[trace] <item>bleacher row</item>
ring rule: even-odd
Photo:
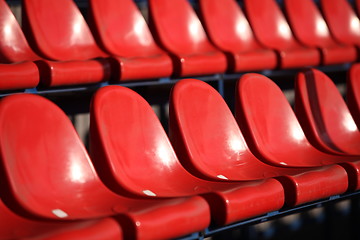
[[[187,0],[148,0],[148,17],[146,21],[133,0],[88,0],[86,21],[73,0],[21,0],[22,16],[21,28],[6,0],[0,0],[0,102],[0,239],[106,239],[201,239],[220,229],[259,217],[270,218],[278,213],[300,209],[304,206],[354,196],[360,193],[360,67],[359,63],[360,25],[356,7],[345,0],[284,0],[282,6],[276,0],[198,0],[198,13]],[[95,86],[96,90],[88,106],[90,110],[89,145],[87,149],[63,109],[40,94],[29,94],[53,89],[65,92],[76,86]],[[151,106],[138,92],[120,85],[135,81],[140,88],[143,82],[164,83],[163,78],[174,79],[169,99],[169,131],[165,130]],[[275,70],[280,73],[286,69],[296,72],[294,110],[279,86],[260,72]],[[215,75],[221,77],[227,75],[239,76],[234,91],[234,110],[230,108],[220,93],[202,78]],[[334,67],[343,66],[347,75],[346,102],[331,78],[321,71],[322,66]]]
[[[265,70],[270,69],[284,69],[355,62],[358,58],[357,49],[360,37],[360,22],[354,10],[346,0],[321,1],[322,14],[314,1],[284,1],[285,16],[276,1],[244,1],[243,11],[237,2],[230,0],[223,2],[206,0],[199,2],[200,20],[188,1],[168,1],[152,0],[148,2],[149,12],[149,27],[133,1],[89,1],[88,24],[72,1],[54,1],[51,8],[47,9],[48,1],[22,1],[22,30],[4,0],[1,4],[0,60],[1,64],[0,89],[5,90],[33,88],[38,86],[44,88],[59,86],[138,80],[158,79],[164,77],[178,77]]]

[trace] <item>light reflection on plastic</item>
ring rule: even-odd
[[[71,162],[70,171],[70,178],[72,182],[84,183],[85,181],[84,177],[85,178],[82,167],[81,168],[81,163],[80,163],[75,160]]]
[[[192,21],[189,25],[189,31],[192,39],[196,41],[196,40],[200,41],[201,40],[200,36],[201,36],[200,32],[201,33],[200,25],[199,21],[193,20],[195,21]]]
[[[247,40],[250,38],[250,37],[247,30],[248,30],[249,26],[247,21],[245,19],[241,19],[241,20],[237,22],[236,27],[236,32],[239,37],[240,35],[242,39]]]
[[[236,136],[231,136],[233,137],[228,140],[228,144],[229,148],[235,152],[241,152],[246,150],[246,149],[242,141],[235,135]]]
[[[353,33],[354,32],[358,32],[360,27],[360,23],[358,18],[356,17],[355,17],[351,19],[350,27]]]
[[[347,118],[343,121],[345,121],[344,123],[348,131],[355,132],[353,131],[358,131],[357,125],[355,123],[351,115],[349,114],[345,117]]]
[[[157,145],[156,151],[155,153],[159,160],[160,159],[162,163],[162,164],[168,167],[169,168],[171,167],[173,163],[175,158],[174,153],[175,152],[171,151],[172,148],[167,145],[166,142],[165,143],[161,143]]]
[[[304,133],[303,133],[301,128],[299,127],[300,128],[295,128],[291,129],[291,134],[292,138],[297,140],[300,141],[304,139]]]
[[[150,38],[144,35],[146,32],[146,25],[145,21],[135,21],[134,30],[134,32],[136,36],[140,36],[140,37],[136,39],[138,39],[142,45],[150,45]]]
[[[279,24],[278,29],[278,31],[280,34],[281,35],[287,39],[290,39],[291,37],[291,33],[289,27],[285,21],[283,21]]]
[[[316,32],[321,36],[326,36],[328,35],[328,31],[327,26],[325,22],[326,21],[321,20],[317,20],[316,25]]]
[[[17,35],[13,33],[11,24],[6,24],[8,25],[4,25],[3,30],[3,36],[7,39],[1,44],[9,44],[9,48],[10,47],[16,52],[20,51],[20,50],[17,46],[17,44],[13,44],[11,43],[16,42],[17,38],[16,40]]]

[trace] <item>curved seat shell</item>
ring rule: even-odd
[[[275,52],[260,45],[257,41],[245,16],[237,2],[233,0],[220,1],[212,0],[203,0],[199,2],[200,11],[204,25],[211,40],[218,48],[227,53],[229,68],[230,72],[248,71],[255,70],[274,69],[277,65],[277,57]]]
[[[127,218],[134,234],[153,236],[148,231],[147,225],[163,229],[166,225],[168,230],[156,232],[157,238],[171,238],[183,235],[206,228],[210,221],[210,214],[209,207],[204,199],[197,196],[189,198],[163,199],[148,199],[132,197],[116,194],[109,190],[100,180],[84,147],[68,117],[53,103],[40,96],[28,94],[17,94],[3,98],[0,102],[0,128],[2,133],[0,138],[1,162],[3,166],[3,172],[0,176],[2,180],[2,196],[7,196],[7,203],[12,210],[36,218],[59,220],[81,220],[90,219],[121,214]],[[169,227],[174,220],[180,223],[173,227]],[[153,219],[158,219],[154,223]]]
[[[110,63],[106,60],[95,60],[98,58],[103,58],[108,57],[96,44],[95,40],[81,13],[73,1],[69,0],[64,0],[60,1],[54,0],[51,1],[45,0],[36,1],[32,0],[24,0],[22,5],[23,9],[23,28],[30,44],[35,51],[46,60],[58,61],[51,63],[48,61],[40,61],[40,75],[41,83],[47,87],[66,85],[71,85],[95,83],[110,80]],[[51,4],[52,8],[48,8],[49,4]],[[44,67],[44,66],[53,65],[50,67]]]
[[[277,50],[280,62],[279,67],[282,68],[294,68],[318,65],[320,62],[320,54],[317,49],[305,47],[299,44],[295,39],[288,23],[285,17],[281,11],[275,0],[244,0],[244,6],[248,19],[257,39],[258,39],[260,43],[267,47],[267,48]]]
[[[246,74],[238,80],[236,97],[238,102],[237,113],[237,117],[238,121],[245,130],[247,134],[247,140],[250,148],[254,153],[264,157],[264,160],[271,164],[278,166],[310,167],[328,165],[337,163],[357,160],[356,157],[327,154],[318,150],[310,144],[305,135],[295,114],[280,88],[271,80],[264,76],[259,74]]]
[[[0,240],[17,239],[24,239],[24,238],[33,240],[40,239],[63,239],[62,236],[72,240],[79,239],[96,239],[96,235],[95,232],[101,232],[103,239],[109,240],[122,239],[122,230],[119,224],[114,219],[110,218],[73,222],[51,222],[43,220],[26,218],[9,210],[2,200],[0,200]]]
[[[107,186],[115,192],[140,196],[167,197],[175,197],[201,195],[208,201],[212,214],[212,220],[219,224],[225,224],[281,208],[283,204],[283,189],[280,183],[273,179],[261,179],[257,181],[232,183],[223,181],[227,179],[219,178],[215,181],[203,180],[192,175],[182,167],[159,120],[150,106],[141,96],[132,90],[119,86],[107,86],[99,90],[95,95],[91,104],[90,139],[90,148],[92,158],[100,176]],[[248,204],[254,201],[258,203],[255,207],[247,208]]]
[[[9,7],[4,0],[0,0],[0,5],[0,90],[6,90],[28,88],[32,88],[37,86],[39,82],[39,72],[36,66],[32,61],[39,59],[39,58],[31,49],[18,23]]]
[[[315,69],[308,69],[298,74],[296,78],[296,97],[295,110],[298,118],[307,137],[313,145],[324,151],[334,154],[351,155],[360,155],[360,135],[359,130],[346,104],[336,86],[331,79],[322,72]]]
[[[347,176],[345,170],[339,166],[329,166],[317,168],[295,168],[281,167],[270,165],[256,157],[250,151],[232,114],[225,102],[218,92],[207,83],[193,79],[185,79],[176,83],[171,93],[170,104],[170,137],[181,162],[189,172],[203,179],[215,179],[224,178],[230,180],[247,180],[274,177],[282,182],[285,192],[285,200],[288,205],[295,205],[311,201],[343,192],[347,190]],[[294,184],[284,184],[284,182],[291,182]]]
[[[337,41],[341,43],[354,45],[359,48],[360,44],[360,21],[354,10],[348,1],[344,0],[321,0],[320,5],[326,21],[329,27],[330,31],[332,35]]]
[[[322,64],[326,65],[353,62],[357,60],[357,53],[356,48],[352,45],[348,45],[340,44],[334,41],[331,35],[326,22],[316,5],[312,0],[305,0],[301,1],[291,0],[284,1],[284,5],[291,28],[294,34],[299,41],[306,46],[318,48],[321,53]]]
[[[198,17],[187,0],[175,0],[171,1],[163,0],[149,0],[149,16],[152,29],[155,38],[163,48],[170,52],[173,58],[174,72],[175,76],[185,76],[224,73],[227,67],[226,56],[212,45],[207,38],[205,31]]]
[[[117,56],[114,64],[119,64],[120,73],[119,80],[147,79],[171,76],[173,67],[171,59],[166,52],[160,49],[155,42],[144,18],[134,2],[131,0],[109,0],[99,1],[93,0],[88,3],[90,3],[90,14],[94,33],[98,41],[106,51],[112,55]]]
[[[353,64],[349,70],[348,69],[347,86],[346,98],[348,107],[356,124],[359,129],[360,127],[360,64]]]

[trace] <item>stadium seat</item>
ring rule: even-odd
[[[330,34],[327,24],[318,8],[313,0],[304,0],[300,1],[296,0],[284,0],[284,8],[286,11],[289,23],[297,40],[304,45],[308,47],[319,48],[321,55],[321,64],[326,65],[337,64],[355,62],[357,58],[357,49],[352,45],[346,45],[340,44],[334,40]]]
[[[236,98],[237,103],[236,112],[236,117],[241,127],[244,128],[244,134],[251,150],[258,155],[262,156],[270,164],[278,166],[301,167],[320,166],[357,160],[359,157],[334,155],[325,153],[318,150],[309,142],[294,112],[282,91],[271,79],[259,74],[246,74],[238,80]]]
[[[166,199],[140,198],[118,195],[109,190],[100,180],[89,157],[70,120],[56,105],[41,96],[28,94],[14,94],[4,98],[0,102],[0,146],[2,170],[0,175],[1,187],[1,196],[11,210],[29,218],[38,218],[56,221],[83,220],[115,215],[126,230],[124,234],[125,238],[129,232],[140,239],[155,239],[172,238],[202,230],[208,226],[210,219],[209,207],[204,199],[197,196],[189,198]],[[162,229],[162,231],[153,231],[153,229]],[[162,182],[158,178],[156,182]]]
[[[346,101],[353,118],[354,119],[356,123],[358,128],[360,129],[360,65],[358,62],[357,64],[353,64],[349,70],[348,71],[347,86]]]
[[[355,45],[358,49],[360,46],[360,21],[354,10],[350,4],[347,0],[321,0],[320,3],[321,9],[330,31],[335,40],[341,43]]]
[[[227,67],[226,55],[213,46],[208,39],[204,29],[198,17],[187,0],[174,0],[170,1],[164,0],[149,0],[149,20],[152,31],[155,38],[163,48],[167,50],[171,55],[173,59],[174,69],[174,75],[177,76],[203,75],[221,73],[225,72]]]
[[[0,90],[8,90],[30,88],[36,87],[39,82],[39,74],[37,66],[32,61],[39,59],[39,57],[31,50],[25,37],[18,23],[6,2],[4,0],[0,0]]]
[[[330,78],[318,70],[314,69],[309,69],[298,74],[296,80],[296,96],[295,109],[297,116],[306,135],[312,145],[323,151],[331,154],[360,156],[360,152],[359,148],[360,144],[360,132],[345,102],[337,88]],[[360,188],[360,160],[353,162],[340,163],[347,171],[350,178],[350,184],[349,189],[356,190]]]
[[[89,28],[79,10],[73,1],[69,0],[23,0],[23,29],[31,47],[43,58],[47,60],[37,62],[40,72],[40,81],[43,86],[48,87],[67,85],[74,85],[95,83],[110,80],[110,62],[104,58],[108,56],[98,48]],[[51,8],[48,7],[51,3]]]
[[[28,219],[18,215],[9,210],[4,203],[0,199],[0,239],[3,240],[17,239],[42,240],[58,240],[62,239],[77,240],[95,240],[99,239],[110,240],[119,240],[123,239],[122,234],[122,229],[115,219],[107,218],[93,220],[70,222],[50,222],[45,220],[33,219]]]
[[[228,68],[230,72],[237,72],[258,70],[273,69],[277,66],[277,59],[276,54],[273,50],[267,49],[260,45],[256,39],[248,22],[238,3],[234,0],[226,0],[222,1],[212,0],[200,0],[199,3],[200,11],[204,25],[209,37],[213,43],[227,55],[229,67]]]
[[[280,65],[278,66],[283,69],[292,68],[297,68],[307,66],[315,66],[320,64],[320,52],[316,49],[303,46],[295,39],[288,23],[280,8],[275,0],[244,0],[244,5],[247,16],[251,26],[259,42],[268,48],[276,50],[278,53]]]
[[[278,167],[267,164],[254,156],[250,151],[236,122],[232,113],[219,93],[207,83],[193,79],[186,79],[176,83],[172,91],[170,101],[170,135],[172,143],[183,165],[191,172],[200,178],[216,180],[222,177],[232,181],[242,181],[282,176],[282,178],[292,183],[284,185],[286,204],[291,205],[296,205],[344,192],[347,186],[347,176],[344,170],[337,166],[318,168],[294,168]],[[328,183],[335,181],[334,185]]]
[[[109,54],[117,56],[117,60],[111,63],[119,65],[115,68],[120,70],[119,80],[134,80],[164,77],[169,77],[172,73],[173,68],[171,58],[162,50],[157,46],[146,23],[144,18],[133,0],[102,0],[104,1],[90,0],[90,20],[92,29],[95,37],[100,44]]]
[[[321,71],[314,69],[308,69],[298,74],[296,78],[295,110],[296,114],[308,140],[319,149],[328,153],[344,155],[356,155],[360,156],[360,132],[344,100],[333,81]]]
[[[161,198],[166,197],[172,197],[191,196],[201,194],[209,203],[213,222],[221,225],[267,213],[281,208],[284,203],[284,193],[281,184],[273,179],[261,179],[257,181],[233,183],[227,182],[225,176],[219,176],[216,181],[206,181],[193,176],[182,167],[159,120],[150,105],[138,94],[132,90],[119,86],[108,86],[100,89],[94,96],[90,111],[90,151],[95,167],[99,171],[99,175],[110,189],[121,194],[130,194],[143,197],[148,196]],[[257,205],[251,205],[254,201]]]

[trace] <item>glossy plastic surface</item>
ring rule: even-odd
[[[318,65],[320,62],[320,54],[316,48],[308,48],[301,45],[295,40],[293,34],[287,21],[280,8],[275,0],[245,0],[244,4],[248,19],[257,38],[263,45],[271,49],[274,49],[278,51],[280,60],[279,68],[291,68]]]
[[[23,28],[31,45],[40,55],[46,59],[61,61],[68,63],[61,64],[46,62],[39,62],[40,68],[41,83],[47,87],[66,85],[70,85],[96,83],[110,80],[110,63],[105,60],[98,61],[93,59],[101,57],[106,57],[106,54],[99,49],[82,15],[74,2],[70,0],[39,0],[24,0],[22,5],[23,9]],[[49,4],[51,4],[52,8],[48,8]],[[51,67],[47,67],[50,63]]]
[[[122,240],[123,238],[122,230],[119,224],[115,219],[109,218],[104,219],[80,222],[73,224],[61,224],[64,225],[70,225],[67,227],[63,227],[53,231],[49,233],[41,233],[36,236],[32,237],[26,237],[27,240],[65,240],[63,239],[72,240],[96,240],[100,239],[107,240]],[[45,225],[43,230],[46,230]],[[18,228],[21,226],[15,226]]]
[[[336,64],[350,62],[354,62],[357,58],[356,48],[351,45],[343,45],[338,43],[333,40],[326,23],[321,13],[313,0],[287,0],[283,2],[291,28],[297,39],[303,44],[309,47],[316,47],[320,49],[322,57],[322,64],[326,65],[331,64]]]
[[[353,64],[349,70],[348,72],[347,85],[347,91],[346,96],[347,104],[352,115],[352,116],[356,123],[358,128],[360,128],[360,64]]]
[[[104,1],[91,0],[89,9],[91,14],[93,24],[93,30],[102,46],[110,53],[118,57],[120,72],[120,80],[144,79],[149,78],[154,78],[170,76],[173,68],[171,58],[162,50],[157,46],[146,23],[144,18],[133,0],[102,0]]]
[[[226,0],[222,1],[212,0],[201,0],[199,3],[200,11],[204,25],[211,40],[221,50],[228,53],[229,66],[229,70],[233,72],[256,70],[271,69],[275,68],[277,65],[277,58],[275,52],[260,45],[257,41],[247,20],[238,3],[234,0]]]
[[[323,73],[315,69],[309,69],[298,74],[296,80],[296,98],[295,111],[309,141],[321,150],[336,154],[341,154],[360,155],[360,132],[344,100],[333,81]]]
[[[39,82],[39,73],[37,67],[32,61],[40,58],[31,50],[19,25],[9,7],[4,0],[0,0],[0,5],[0,76],[0,90],[18,89],[35,87]]]
[[[73,1],[69,0],[23,0],[22,4],[24,16],[24,25],[27,36],[33,42],[31,42],[42,55],[48,59],[65,61],[72,60],[84,60],[99,57],[105,55],[97,46],[89,28],[79,10]],[[51,4],[52,8],[49,8],[49,4]]]
[[[149,0],[149,16],[154,36],[164,48],[174,55],[174,71],[177,76],[202,75],[207,74],[222,73],[227,69],[227,64],[225,55],[213,46],[208,40],[204,29],[198,17],[187,0],[174,0],[170,1],[164,0]]]
[[[40,81],[42,86],[49,87],[67,85],[73,85],[86,84],[97,83],[102,82],[111,78],[112,74],[112,68],[110,62],[105,59],[99,58],[100,59],[95,59],[80,61],[82,60],[74,61],[52,61],[44,60],[36,62],[38,68],[40,72]]]
[[[1,36],[0,47],[1,51],[0,55],[0,59],[2,63],[10,63],[21,62],[27,60],[32,61],[40,58],[31,50],[25,37],[18,23],[9,7],[5,1],[6,0],[0,0],[0,38]]]
[[[37,67],[34,63],[30,61],[25,62],[10,64],[0,64],[0,90],[22,89],[25,88],[32,88],[37,86],[39,82],[40,77],[39,76],[39,72]]]
[[[100,89],[95,95],[91,106],[90,139],[91,155],[102,179],[113,191],[124,194],[131,194],[139,196],[166,197],[178,197],[212,193],[207,199],[211,209],[220,208],[224,211],[213,213],[213,220],[221,224],[245,218],[253,214],[261,214],[266,209],[275,209],[281,207],[283,203],[283,189],[279,182],[273,179],[239,183],[218,182],[227,180],[222,177],[217,178],[217,182],[203,180],[192,175],[182,167],[159,120],[149,104],[137,93],[127,88],[118,86],[110,86]],[[231,210],[241,205],[245,206],[252,201],[258,202],[257,206],[240,212]],[[267,201],[260,200],[265,196],[273,196],[273,201]],[[244,198],[244,194],[249,195]]]
[[[0,240],[19,239],[59,239],[60,236],[66,236],[66,239],[91,239],[89,235],[93,235],[95,229],[100,230],[105,238],[103,239],[122,239],[122,231],[118,223],[114,219],[108,218],[97,220],[93,220],[73,222],[52,222],[40,220],[29,219],[16,214],[9,210],[2,200],[0,200]]]
[[[238,80],[236,97],[237,105],[236,112],[236,116],[244,133],[250,148],[255,154],[262,156],[269,164],[273,164],[279,166],[307,167],[314,166],[320,166],[349,161],[355,161],[359,157],[341,156],[327,154],[318,150],[309,143],[290,105],[282,91],[273,81],[262,75],[258,74],[246,74]]]
[[[350,4],[347,0],[321,0],[320,2],[322,11],[325,19],[329,27],[331,33],[337,41],[348,44],[352,44],[360,47],[360,21],[354,10]]]
[[[191,79],[186,79],[177,83],[172,90],[169,106],[170,111],[169,116],[169,127],[171,141],[183,165],[191,172],[199,177],[215,179],[244,180],[252,180],[302,172],[305,169],[294,169],[273,167],[264,163],[258,159],[250,152],[237,123],[226,103],[218,92],[208,84],[199,80]]]
[[[315,168],[294,168],[276,167],[265,163],[256,158],[250,151],[231,112],[218,92],[209,85],[201,81],[192,79],[178,81],[172,90],[170,102],[170,136],[174,147],[183,165],[196,176],[208,179],[246,180],[251,179],[273,177],[280,177],[281,182],[289,181],[294,184],[284,184],[286,204],[294,205],[310,201],[346,191],[347,187],[347,176],[345,170],[338,166]]]
[[[104,186],[98,177],[83,145],[69,119],[60,109],[48,100],[40,96],[27,94],[18,94],[3,98],[0,103],[0,128],[2,133],[0,139],[1,159],[4,167],[0,176],[3,183],[1,190],[2,196],[6,196],[6,202],[12,210],[30,217],[40,217],[50,219],[65,220],[86,219],[112,215],[120,213],[130,216],[134,214],[138,216],[138,223],[132,222],[134,230],[138,235],[148,224],[164,229],[159,234],[164,238],[174,237],[172,231],[180,232],[184,235],[190,233],[196,229],[200,230],[208,226],[210,219],[209,208],[205,200],[199,197],[172,199],[137,199],[117,195]],[[184,223],[178,226],[168,225],[173,221],[179,221]],[[150,222],[148,211],[155,211]],[[152,219],[157,219],[155,224]],[[148,234],[144,232],[140,234]]]

